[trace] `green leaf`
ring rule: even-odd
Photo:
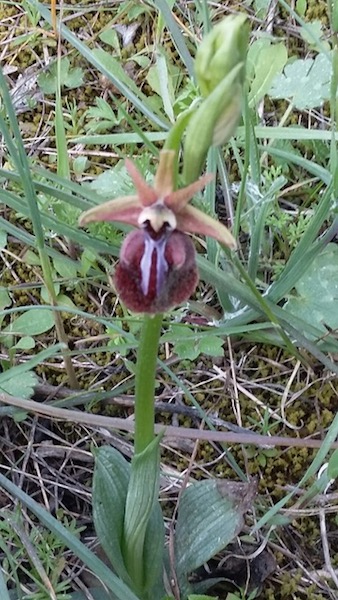
[[[173,335],[181,336],[183,333],[183,340],[180,336],[174,343],[174,349],[179,358],[184,359],[194,360],[201,354],[205,354],[211,356],[223,356],[223,349],[224,339],[212,333],[201,336],[196,335],[193,331],[187,329],[184,336],[184,328],[172,326],[171,333],[163,336],[164,339],[168,335],[170,339]]]
[[[92,56],[100,62],[114,77],[124,84],[138,96],[144,97],[136,84],[123,68],[121,61],[113,57],[110,52],[107,52],[101,48],[97,48],[92,51]]]
[[[58,274],[65,279],[69,279],[71,280],[77,277],[78,266],[75,261],[73,261],[61,255],[54,258],[53,263],[55,269]]]
[[[196,345],[196,341],[192,339],[188,339],[185,341],[180,341],[175,344],[174,349],[177,356],[181,359],[195,360],[199,355],[198,340]]]
[[[297,296],[291,296],[285,305],[284,310],[294,315],[316,327],[325,334],[327,331],[326,325],[332,329],[338,329],[338,245],[331,243],[319,254],[315,257],[309,267],[295,285]]]
[[[96,98],[95,100],[96,106],[90,107],[86,112],[86,117],[90,119],[86,126],[86,130],[90,133],[99,133],[109,131],[118,124],[120,119],[116,116],[111,106],[105,99],[101,98]]]
[[[157,436],[147,447],[144,451],[134,456],[132,461],[130,478],[125,508],[124,537],[124,555],[128,571],[134,582],[138,591],[143,593],[145,582],[150,579],[157,580],[158,574],[152,571],[159,564],[150,565],[148,560],[144,562],[145,557],[144,553],[146,533],[150,517],[153,512],[158,501],[160,456],[159,447],[161,436]],[[151,569],[150,573],[145,573],[145,566]]]
[[[68,307],[72,309],[76,309],[76,306],[72,300],[68,295],[62,294],[58,294],[57,298],[58,304],[64,306]]]
[[[96,265],[97,257],[97,253],[93,252],[90,248],[85,248],[82,253],[81,258],[81,263],[80,272],[83,277],[87,275],[89,270]]]
[[[147,75],[147,81],[152,88],[162,99],[164,109],[166,114],[172,123],[175,121],[173,106],[175,100],[175,96],[173,86],[173,80],[171,71],[173,71],[173,66],[168,64],[168,59],[164,51],[159,46],[156,51],[156,64],[151,67],[150,68]]]
[[[124,164],[120,163],[113,168],[102,173],[91,182],[90,187],[98,195],[111,199],[112,195],[112,190],[118,190],[118,196],[130,195],[132,192],[132,185],[128,174]]]
[[[70,67],[70,63],[69,58],[65,57],[61,59],[60,72],[62,85],[69,89],[76,88],[82,85],[83,81],[84,73],[83,69],[76,67]],[[38,76],[38,83],[42,91],[46,94],[52,94],[56,93],[57,85],[57,61],[54,61],[46,72],[42,73]]]
[[[99,35],[100,40],[109,45],[114,49],[119,56],[121,55],[119,36],[115,28],[110,28],[101,32]]]
[[[49,292],[47,288],[43,285],[40,290],[40,295],[41,301],[47,304],[50,304],[50,300],[51,300]],[[54,292],[56,296],[59,294],[60,290],[60,283],[58,282],[54,282],[53,284],[54,290]]]
[[[256,18],[264,20],[267,16],[270,5],[270,4],[269,0],[255,0],[254,3],[255,16]]]
[[[25,377],[20,377],[14,376],[5,382],[0,384],[0,388],[1,392],[7,393],[8,395],[15,396],[27,399],[31,398],[34,392],[34,388],[38,380],[36,375],[31,371],[25,373]]]
[[[251,507],[256,491],[256,486],[252,484],[246,484],[222,481],[206,480],[192,485],[185,489],[180,499],[175,539],[175,550],[176,572],[182,594],[189,593],[189,585],[187,579],[187,575],[202,565],[227,546],[241,530],[243,525],[243,515]]]
[[[322,53],[317,55],[315,59],[310,58],[304,59],[299,59],[291,63],[286,66],[283,73],[276,77],[268,94],[273,98],[282,99],[286,98],[291,100],[297,109],[302,110],[309,108],[314,108],[322,105],[325,100],[329,99],[330,95],[330,83],[332,72],[332,64],[330,59],[326,54]]]
[[[216,357],[223,356],[224,352],[223,349],[224,340],[216,335],[210,335],[200,339],[199,346],[200,353]]]
[[[115,571],[124,582],[131,586],[131,580],[126,569],[122,552],[125,505],[130,472],[130,465],[118,451],[111,447],[107,446],[103,446],[97,450],[95,460],[95,466],[93,482],[93,518],[96,531],[101,544]]]
[[[86,170],[89,165],[89,160],[87,156],[79,156],[74,159],[72,164],[74,173],[77,177],[80,177]]]
[[[26,350],[33,349],[35,346],[35,341],[33,337],[29,336],[25,336],[21,338],[20,338],[17,343],[12,347],[16,349]]]
[[[11,299],[8,292],[6,288],[2,287],[0,287],[0,310],[1,310],[11,305],[12,303]]]
[[[272,82],[276,75],[282,71],[288,59],[287,50],[283,42],[276,44],[265,38],[260,38],[251,45],[248,52],[247,65],[248,77],[252,79],[249,95],[249,106],[257,105],[271,87]]]
[[[23,256],[23,260],[26,264],[34,266],[39,266],[41,265],[41,261],[39,256],[32,250],[31,249],[27,249]]]
[[[150,516],[146,531],[143,554],[144,574],[144,587],[145,597],[149,600],[154,600],[154,598],[162,598],[165,593],[163,582],[164,549],[165,545],[165,530],[162,512],[159,502],[156,502]]]
[[[32,336],[44,333],[50,330],[54,325],[54,317],[51,310],[39,309],[31,309],[20,315],[3,330],[4,333],[10,333],[16,335],[28,335]]]
[[[302,17],[304,17],[306,12],[307,6],[307,0],[296,0],[296,10],[298,14]],[[307,27],[308,26],[312,23],[307,23]]]
[[[10,597],[9,592],[7,588],[4,571],[3,569],[0,569],[0,596],[2,600],[10,600]]]
[[[319,20],[314,20],[314,21],[306,23],[306,28],[302,27],[300,29],[300,33],[303,39],[313,48],[319,51],[319,44],[323,48],[324,44],[329,52],[330,46],[328,42],[325,41],[325,34],[323,28],[323,23]],[[317,43],[320,42],[320,44]]]

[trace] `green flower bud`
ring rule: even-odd
[[[237,77],[242,85],[245,73],[244,74],[245,59],[247,51],[249,34],[249,26],[246,15],[240,14],[238,15],[231,15],[225,18],[215,26],[203,39],[201,44],[198,49],[195,60],[195,71],[197,82],[204,97],[208,96],[225,77],[241,62],[243,66]]]
[[[236,129],[241,112],[242,91],[245,74],[245,62],[249,32],[247,20],[245,15],[229,16],[214,27],[212,31],[206,35],[196,55],[195,68],[197,79],[204,99],[191,117],[187,126],[184,147],[184,158],[183,173],[186,185],[200,176],[209,147],[220,145],[228,141]]]
[[[202,170],[204,161],[210,147],[219,145],[228,141],[235,131],[241,112],[241,107],[242,87],[238,80],[238,73],[244,67],[240,62],[231,72],[213,91],[200,105],[190,119],[186,132],[183,157],[183,174],[186,185],[198,178]]]

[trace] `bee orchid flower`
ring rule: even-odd
[[[184,188],[174,191],[174,170],[175,152],[164,149],[160,154],[160,159],[153,186],[149,186],[132,161],[126,159],[126,168],[133,181],[136,191],[135,195],[120,197],[88,210],[81,217],[79,223],[82,226],[94,221],[114,221],[129,224],[137,228],[127,235],[120,249],[120,259],[115,271],[114,282],[117,292],[127,308],[134,312],[154,314],[164,312],[186,301],[195,291],[198,281],[198,273],[193,242],[187,233],[200,234],[211,237],[232,248],[236,247],[235,241],[228,229],[216,220],[194,207],[188,204],[189,200],[213,178],[213,174],[207,174]]]

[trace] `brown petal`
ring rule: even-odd
[[[154,189],[148,185],[142,175],[134,164],[130,159],[125,159],[125,165],[127,170],[132,179],[137,192],[137,194],[139,201],[142,206],[148,206],[153,204],[158,200],[158,196]]]
[[[214,179],[214,174],[208,173],[196,181],[191,184],[172,193],[165,199],[165,204],[170,208],[176,213],[180,212],[183,209],[196,193],[203,189],[208,183]]]
[[[174,185],[173,179],[175,156],[175,151],[171,150],[162,150],[160,153],[160,158],[154,182],[154,188],[156,192],[158,199],[165,199],[168,195],[172,193]]]
[[[138,219],[142,209],[137,196],[127,196],[125,197],[120,197],[92,208],[82,214],[79,220],[79,225],[83,226],[90,222],[99,221],[116,221],[126,223],[138,227]]]
[[[199,234],[212,237],[221,243],[233,249],[236,249],[237,245],[235,240],[229,230],[217,220],[208,215],[196,208],[188,204],[179,214],[176,214],[177,222],[177,229],[185,232]]]

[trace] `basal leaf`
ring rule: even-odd
[[[190,587],[187,580],[187,575],[202,565],[218,552],[225,548],[242,529],[244,513],[251,507],[256,491],[256,486],[251,483],[247,484],[206,480],[194,484],[185,489],[180,500],[175,539],[175,550],[176,572],[182,594],[189,593]]]
[[[158,568],[158,564],[150,565],[149,561],[145,561],[145,544],[146,534],[150,518],[158,501],[159,485],[159,463],[160,459],[159,450],[160,437],[158,436],[143,452],[134,456],[132,462],[130,479],[125,506],[124,539],[124,554],[126,565],[139,593],[143,592],[144,585],[147,579],[157,580],[157,573],[145,573],[145,567],[152,569]],[[162,572],[162,565],[160,571]]]
[[[124,515],[130,471],[130,465],[118,451],[111,447],[105,446],[98,449],[95,459],[95,466],[93,482],[93,518],[96,531],[100,542],[116,573],[130,586],[131,582],[125,566],[122,551]]]
[[[144,585],[145,597],[149,600],[154,600],[154,598],[162,598],[165,593],[163,585],[163,567],[164,559],[165,531],[163,517],[161,508],[159,502],[156,502],[151,513],[147,527],[145,536],[143,558],[144,556]]]

